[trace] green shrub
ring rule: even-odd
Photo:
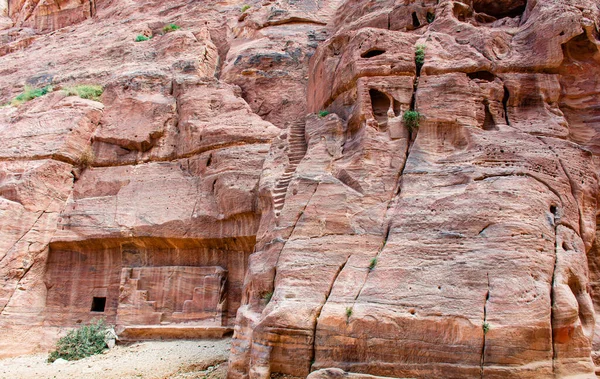
[[[403,118],[404,123],[410,130],[414,130],[418,128],[421,116],[419,112],[410,110],[404,113]]]
[[[353,311],[352,307],[346,307],[346,313],[345,311],[347,319],[349,319],[352,315]]]
[[[428,12],[426,16],[427,22],[432,24],[435,19],[435,14],[434,14],[430,12]]]
[[[62,90],[68,95],[66,96],[79,96],[80,98],[92,100],[96,101],[100,101],[100,98],[103,92],[103,87],[100,85],[88,85],[82,84],[84,85],[76,85],[71,87],[67,87]]]
[[[264,299],[266,304],[267,304],[271,301],[273,294],[273,292],[267,292],[262,295],[263,301]]]
[[[417,68],[417,70],[419,73],[424,64],[425,60],[425,46],[423,45],[417,45],[415,49],[415,61]]]
[[[378,261],[376,257],[372,259],[371,260],[369,266],[369,270],[373,270],[376,266],[377,265],[377,261]]]
[[[137,35],[136,39],[135,37],[135,42],[140,42],[147,41],[151,39],[151,37],[148,37],[144,35]]]
[[[251,7],[250,5],[246,4],[242,6],[240,10],[241,12],[242,13],[243,13],[250,9]]]
[[[67,360],[78,360],[93,355],[98,354],[107,349],[105,338],[106,326],[103,320],[100,320],[95,323],[91,323],[88,325],[84,325],[77,329],[69,331],[67,335],[61,338],[57,343],[56,350],[50,353],[47,361],[51,363],[60,358]]]
[[[163,33],[165,33],[165,34],[170,32],[175,31],[180,29],[180,26],[177,25],[173,23],[172,23],[163,27]]]
[[[318,112],[318,116],[321,117],[321,118],[326,116],[330,114],[330,112],[326,110],[322,110]]]
[[[488,330],[489,332],[490,327],[489,323],[485,322],[482,325],[482,327],[484,334],[487,334]]]
[[[40,97],[52,92],[53,87],[49,85],[42,88],[33,88],[25,85],[24,91],[13,99],[11,102],[11,105],[16,106],[20,105],[35,98]]]

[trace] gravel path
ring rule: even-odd
[[[160,379],[187,379],[196,378],[219,379],[225,378],[227,361],[231,340],[226,338],[221,340],[169,341],[157,341],[141,342],[126,346],[119,345],[105,353],[77,361],[50,364],[46,363],[47,354],[40,354],[0,360],[0,379],[54,378],[61,379],[65,378],[82,379],[137,378]]]

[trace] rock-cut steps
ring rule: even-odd
[[[304,157],[307,151],[307,145],[305,135],[305,121],[302,119],[291,124],[288,129],[288,159],[289,163],[281,177],[279,179],[273,191],[274,209],[276,216],[278,216],[283,208],[288,187],[299,164]]]

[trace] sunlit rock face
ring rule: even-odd
[[[537,378],[570,376],[595,377],[595,304],[598,278],[596,231],[598,103],[598,9],[595,2],[489,1],[349,1],[342,3],[329,23],[330,37],[319,45],[310,62],[307,109],[314,114],[294,124],[274,142],[261,177],[260,195],[263,212],[236,327],[236,340],[230,361],[230,378],[267,378],[274,372],[306,377],[313,370],[337,368],[345,371],[323,370],[316,377],[362,377],[358,373],[389,377],[498,377]]]
[[[595,327],[600,297],[600,266],[597,218],[600,95],[599,10],[595,1],[306,0],[193,2],[49,1],[0,1],[0,104],[7,104],[26,88],[53,87],[54,92],[21,105],[0,107],[0,356],[47,350],[66,329],[103,317],[125,338],[179,338],[235,332],[229,367],[230,379],[265,378],[280,374],[302,377],[535,378],[592,377],[600,357],[600,328]],[[98,102],[68,95],[60,89],[79,84],[100,84],[105,89]],[[169,23],[180,27],[168,33]],[[135,43],[138,36],[153,38]]]

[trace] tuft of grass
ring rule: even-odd
[[[371,271],[376,267],[378,259],[376,257],[372,259],[371,260],[369,266],[369,270]]]
[[[79,159],[79,163],[82,168],[87,168],[91,167],[95,159],[95,155],[90,145],[84,150],[83,150]]]
[[[88,325],[84,325],[77,329],[69,331],[67,335],[58,340],[56,350],[50,353],[47,362],[51,363],[60,358],[71,361],[81,359],[93,355],[98,354],[108,348],[105,342],[105,335],[107,327],[102,319],[94,323]]]
[[[92,100],[99,101],[104,89],[101,85],[92,85],[82,84],[64,88],[63,91],[69,96],[79,96],[80,98]]]
[[[240,10],[242,12],[240,13],[244,13],[251,8],[251,6],[247,4],[246,4],[242,6]]]
[[[176,24],[172,23],[169,24],[164,26],[162,30],[164,34],[171,32],[181,29],[181,27]]]
[[[352,307],[346,307],[346,310],[345,313],[348,320],[352,315],[353,313],[353,311]]]
[[[53,91],[53,87],[49,85],[42,88],[33,88],[25,85],[24,91],[13,99],[11,102],[11,105],[18,106],[26,102],[31,100],[45,95]]]
[[[135,42],[142,42],[147,41],[151,39],[151,37],[148,37],[144,35],[137,35],[136,39],[135,37]]]
[[[488,332],[490,328],[490,324],[486,322],[485,321],[482,325],[482,327],[484,334],[488,334],[486,333]]]
[[[326,110],[322,110],[318,112],[318,116],[321,117],[321,118],[326,116],[330,114],[330,112]]]
[[[417,45],[415,48],[415,61],[417,68],[417,72],[420,72],[422,67],[423,67],[425,60],[425,48],[427,48],[423,45]]]
[[[271,301],[273,294],[273,292],[267,292],[262,295],[262,299],[266,301],[264,302],[267,304]]]
[[[418,129],[421,116],[419,112],[411,110],[404,112],[403,119],[404,123],[407,127],[410,130],[414,130]]]

